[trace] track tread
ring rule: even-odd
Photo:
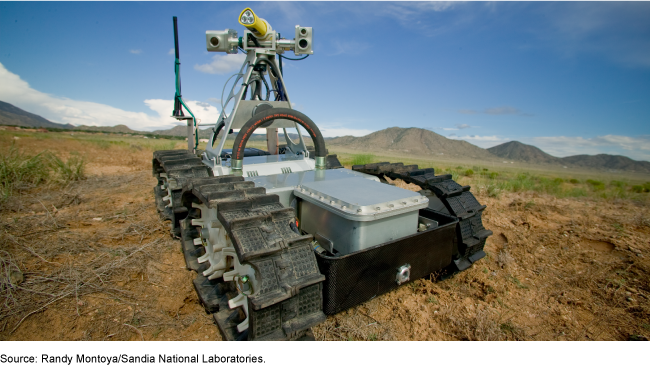
[[[154,152],[152,162],[154,175],[158,180],[158,187],[167,184],[172,201],[172,207],[167,207],[163,205],[163,209],[160,211],[162,219],[171,221],[171,234],[176,238],[180,238],[182,234],[180,226],[180,221],[184,218],[187,213],[187,209],[181,205],[182,188],[188,179],[195,178],[204,178],[212,176],[211,170],[203,164],[201,159],[193,154],[185,150],[163,150]],[[164,172],[167,176],[166,182],[159,174]],[[162,188],[158,192],[163,193]]]
[[[189,176],[193,167],[186,169],[177,169],[183,162],[192,158],[173,159],[173,155],[160,163],[164,172],[171,175],[171,179],[184,182],[179,195],[174,194],[174,205],[179,204],[187,216],[179,224],[182,246],[188,268],[199,273],[194,285],[200,300],[207,312],[212,312],[215,322],[224,338],[230,340],[244,339],[267,340],[305,339],[313,338],[309,328],[325,320],[326,316],[322,310],[322,282],[326,278],[320,273],[311,245],[312,235],[299,235],[290,228],[290,223],[295,221],[295,214],[292,208],[283,208],[276,194],[267,194],[265,189],[236,176],[198,177]],[[190,223],[197,211],[191,203],[198,201],[210,208],[217,208],[217,217],[230,237],[241,264],[252,266],[259,273],[260,290],[248,296],[249,329],[239,334],[235,326],[243,319],[240,308],[230,309],[227,302],[238,294],[234,286],[228,287],[218,280],[209,280],[200,273],[208,269],[209,263],[198,264],[197,258],[206,253],[203,246],[193,244],[199,233]]]
[[[409,183],[416,184],[424,190],[429,190],[436,195],[451,214],[459,218],[459,222],[457,226],[457,241],[459,256],[455,261],[456,267],[459,271],[467,269],[476,261],[486,255],[483,250],[487,239],[493,232],[484,228],[482,221],[482,213],[486,206],[480,204],[471,192],[469,186],[462,186],[455,182],[449,174],[436,176],[433,168],[420,169],[415,165],[405,166],[401,163],[392,163],[383,162],[370,164],[353,166],[353,170],[381,177],[386,176],[392,179],[399,178]]]

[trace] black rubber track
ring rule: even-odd
[[[377,176],[381,178],[386,176],[392,179],[400,179],[418,185],[424,190],[429,190],[441,201],[449,214],[458,217],[459,221],[456,229],[457,235],[456,245],[453,252],[455,269],[461,271],[467,269],[475,262],[485,256],[484,247],[488,236],[492,235],[492,231],[485,229],[482,223],[482,213],[486,206],[480,204],[470,191],[470,186],[462,186],[452,180],[451,175],[442,175],[436,176],[433,168],[420,169],[417,165],[405,165],[401,163],[394,163],[383,162],[370,164],[352,166],[353,170]]]
[[[180,204],[180,200],[183,186],[187,179],[212,176],[211,170],[202,163],[201,159],[185,150],[163,150],[154,152],[152,161],[153,171],[153,175],[157,178],[158,183],[154,190],[154,194],[158,211],[163,219],[171,221],[171,234],[176,238],[180,238],[181,233],[180,226],[180,222],[187,214],[187,209]],[[166,206],[167,203],[162,200],[165,195],[167,195],[167,191],[163,189],[165,185],[170,189],[171,193],[172,203],[171,207]],[[161,178],[160,173],[167,173],[167,179]]]
[[[160,184],[153,190],[159,194],[163,183],[172,188],[173,198],[173,208],[187,268],[199,273],[193,283],[203,307],[212,315],[223,337],[228,340],[308,340],[314,338],[309,328],[327,319],[322,310],[322,282],[325,278],[320,274],[311,245],[312,236],[295,233],[289,226],[295,219],[294,209],[282,207],[276,194],[267,194],[265,189],[234,175],[216,177],[210,176],[207,167],[196,163],[201,161],[192,155],[175,151],[157,151],[154,155],[153,170]],[[232,241],[240,262],[252,266],[259,275],[260,289],[248,297],[249,329],[239,334],[236,327],[246,316],[240,308],[230,309],[227,302],[239,294],[232,282],[225,282],[221,279],[209,281],[202,273],[209,268],[209,263],[198,264],[197,258],[205,254],[205,247],[194,245],[194,239],[200,237],[197,227],[192,226],[191,219],[200,218],[201,210],[192,207],[192,203],[201,203],[210,208],[218,208],[218,219]],[[160,177],[160,173],[167,173],[167,181]],[[177,218],[182,210],[182,219]]]

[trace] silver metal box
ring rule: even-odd
[[[428,207],[428,199],[418,193],[359,177],[344,178],[344,179],[317,181],[301,184],[294,189],[294,194],[301,199],[298,211],[300,229],[315,236],[321,246],[331,252],[335,251],[344,255],[417,233],[418,224],[418,210]]]

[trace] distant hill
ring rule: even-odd
[[[23,127],[46,128],[51,128],[70,129],[74,127],[72,124],[61,124],[52,122],[40,116],[25,111],[11,104],[0,101],[0,125],[10,125]]]
[[[560,158],[547,154],[535,146],[529,145],[517,141],[513,141],[489,148],[486,150],[500,158],[531,163],[544,163],[583,168],[632,172],[650,173],[650,162],[644,161],[636,161],[624,156],[603,154],[595,155],[577,155]]]
[[[187,126],[183,125],[179,125],[170,129],[164,130],[156,130],[150,133],[159,135],[172,136],[176,136],[187,137]],[[199,129],[199,139],[209,139],[213,133],[211,127],[206,129]]]
[[[541,163],[558,164],[563,163],[561,159],[550,155],[544,152],[540,149],[534,146],[521,143],[517,141],[513,141],[489,148],[486,150],[498,157],[505,159],[520,161],[525,161],[531,163]]]
[[[636,161],[624,156],[603,154],[596,155],[578,155],[565,157],[561,159],[566,164],[578,167],[603,169],[635,172],[650,173],[650,162],[644,161]]]
[[[82,125],[80,126],[75,126],[74,129],[79,130],[83,130],[100,132],[113,133],[138,134],[144,133],[144,132],[132,130],[128,126],[124,125],[118,125],[110,127],[104,126],[88,126]]]
[[[392,127],[361,137],[348,136],[333,138],[326,142],[328,146],[338,146],[363,151],[394,151],[402,153],[409,153],[415,156],[444,156],[494,160],[495,156],[483,149],[464,141],[449,139],[429,130],[418,128],[408,128]]]

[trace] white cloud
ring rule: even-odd
[[[130,53],[135,54],[141,54],[143,51],[140,49],[133,49],[129,51]]]
[[[510,139],[501,137],[495,135],[489,136],[469,135],[459,136],[454,134],[448,135],[448,139],[463,140],[482,148],[488,148],[510,141]]]
[[[173,107],[173,100],[149,99],[143,102],[152,110],[158,114],[158,124],[154,127],[152,126],[147,129],[162,129],[171,128],[168,126],[160,127],[160,123],[176,124],[176,120],[169,117],[172,115]],[[194,114],[197,119],[197,122],[201,125],[214,124],[218,120],[219,112],[217,108],[208,103],[198,101],[184,100]],[[189,116],[189,114],[184,108],[184,114]]]
[[[198,65],[198,64],[194,66],[194,69],[204,73],[215,74],[224,74],[239,70],[241,67],[247,55],[241,54],[228,54],[226,55],[214,55],[211,62],[207,64]]]
[[[455,124],[457,125],[453,128],[449,127],[445,127],[441,128],[442,130],[447,131],[452,131],[466,129],[471,128],[473,127],[467,124]]]
[[[144,103],[157,114],[153,116],[146,113],[126,111],[105,104],[76,100],[44,93],[31,88],[28,83],[9,71],[0,62],[0,100],[10,103],[20,108],[43,117],[53,122],[65,124],[97,126],[113,126],[119,124],[124,124],[135,130],[151,130],[172,128],[176,123],[176,119],[170,118],[173,108],[173,101],[156,99],[145,100]],[[202,120],[203,124],[214,123],[218,117],[217,108],[209,104],[195,101],[186,101],[197,117]]]
[[[175,50],[176,49],[172,48],[168,51],[168,55],[175,55]]]
[[[559,157],[581,154],[605,154],[623,155],[638,160],[650,160],[650,135],[634,137],[614,135],[607,135],[590,138],[558,136],[552,137],[536,137],[530,138],[530,143],[550,154]]]

